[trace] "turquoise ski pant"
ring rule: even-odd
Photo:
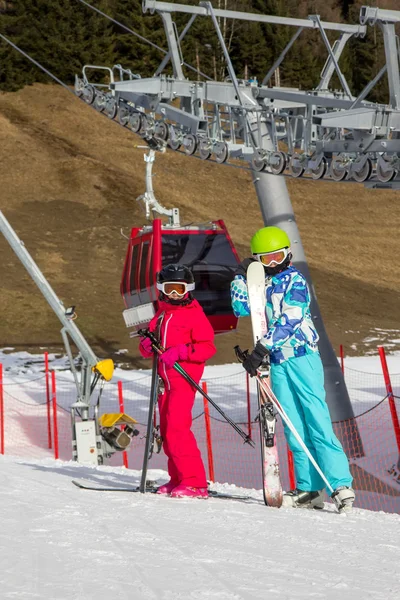
[[[334,490],[340,486],[351,486],[352,480],[348,460],[340,443],[334,433],[325,397],[323,366],[318,352],[300,357],[292,358],[280,364],[271,364],[271,382],[273,391],[302,439],[327,479]],[[284,424],[285,435],[289,446],[293,454],[297,488],[304,491],[317,491],[327,486],[312,464],[296,438],[288,427]],[[331,491],[327,489],[329,496]]]

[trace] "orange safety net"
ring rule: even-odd
[[[356,507],[372,510],[400,513],[400,482],[399,443],[393,425],[392,416],[382,375],[346,370],[345,377],[355,415],[352,419],[334,423],[334,428],[349,457],[356,493]],[[207,379],[208,394],[246,433],[250,432],[256,448],[248,446],[213,407],[209,405],[211,440],[215,481],[251,488],[260,489],[262,484],[259,430],[257,419],[257,401],[255,380],[250,380],[247,392],[245,374],[241,368],[232,375]],[[4,454],[35,459],[54,457],[54,414],[47,400],[44,375],[27,382],[7,384],[5,376],[3,388],[4,406]],[[140,470],[142,466],[147,419],[150,376],[146,374],[136,380],[123,383],[124,412],[138,421],[139,436],[135,437],[128,453],[128,464],[130,469]],[[59,459],[72,460],[70,405],[77,399],[73,381],[63,373],[57,373],[57,410]],[[198,393],[193,410],[193,428],[208,474],[209,468],[203,398]],[[287,450],[282,424],[278,418],[276,435],[283,488],[290,489]],[[118,386],[114,383],[107,383],[101,399],[101,414],[119,411]],[[392,375],[394,395],[391,401],[400,415],[400,375]],[[166,458],[162,452],[151,457],[149,479],[153,468],[166,470]],[[108,465],[123,465],[123,453],[117,453],[107,460]]]

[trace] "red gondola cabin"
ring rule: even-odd
[[[121,282],[121,293],[127,309],[138,308],[151,302],[156,310],[157,306],[156,274],[165,265],[173,263],[181,263],[191,268],[195,278],[196,288],[193,294],[203,308],[216,333],[223,333],[235,330],[237,325],[237,319],[232,312],[230,296],[230,283],[234,276],[234,272],[240,260],[222,219],[204,225],[174,226],[164,226],[160,219],[155,219],[151,226],[132,229]],[[141,326],[145,325],[141,320]],[[135,321],[139,323],[140,318]]]

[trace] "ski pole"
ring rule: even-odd
[[[332,494],[334,491],[332,487],[324,474],[302,439],[293,424],[285,411],[274,394],[269,384],[258,374],[257,377],[259,383],[268,397],[274,405],[277,411],[285,422],[301,446],[311,462],[325,483]]]
[[[253,440],[233,421],[222,410],[208,395],[176,361],[173,368],[183,376],[186,380],[189,383],[212,405],[243,439],[245,443],[249,444],[253,449],[255,446]],[[147,330],[139,329],[138,334],[142,337],[147,337],[152,343],[153,348],[160,356],[165,350],[163,347],[152,333]]]
[[[150,449],[153,442],[153,435],[151,435],[153,424],[153,417],[157,399],[157,383],[158,379],[157,370],[157,361],[155,356],[153,358],[150,399],[149,410],[148,414],[147,431],[143,459],[141,481],[140,480],[139,490],[142,494],[146,492],[146,488],[148,465],[151,454]]]
[[[286,412],[283,408],[269,385],[262,376],[262,371],[258,370],[256,377],[260,385],[269,399],[273,404],[275,408],[288,427],[296,438],[309,459],[327,486],[331,493],[335,492],[324,474],[302,439],[293,424]],[[235,351],[238,358],[242,362],[247,357],[248,351],[243,351],[237,346],[235,346]]]

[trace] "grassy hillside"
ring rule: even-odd
[[[142,140],[96,112],[60,87],[37,84],[15,93],[0,94],[0,207],[65,304],[76,304],[78,317],[77,324],[100,356],[112,354],[120,349],[127,349],[126,361],[137,366],[146,365],[138,356],[136,341],[130,339],[122,318],[123,303],[118,291],[127,242],[121,234],[121,228],[128,236],[130,227],[144,225],[144,209],[134,200],[145,190],[143,150],[134,147]],[[321,309],[328,332],[336,350],[342,342],[347,352],[360,354],[393,337],[392,330],[400,330],[400,267],[399,262],[400,192],[366,190],[362,185],[287,180],[289,189]],[[254,188],[248,172],[183,156],[170,150],[156,158],[154,185],[156,196],[163,205],[180,208],[182,224],[223,218],[242,257],[248,254],[249,241],[255,230],[263,225]],[[0,237],[1,310],[0,345],[33,351],[42,347],[61,349],[60,324],[5,241]],[[249,325],[246,319],[240,325],[238,334],[219,336],[215,363],[234,361],[232,348],[235,343],[250,344]]]

